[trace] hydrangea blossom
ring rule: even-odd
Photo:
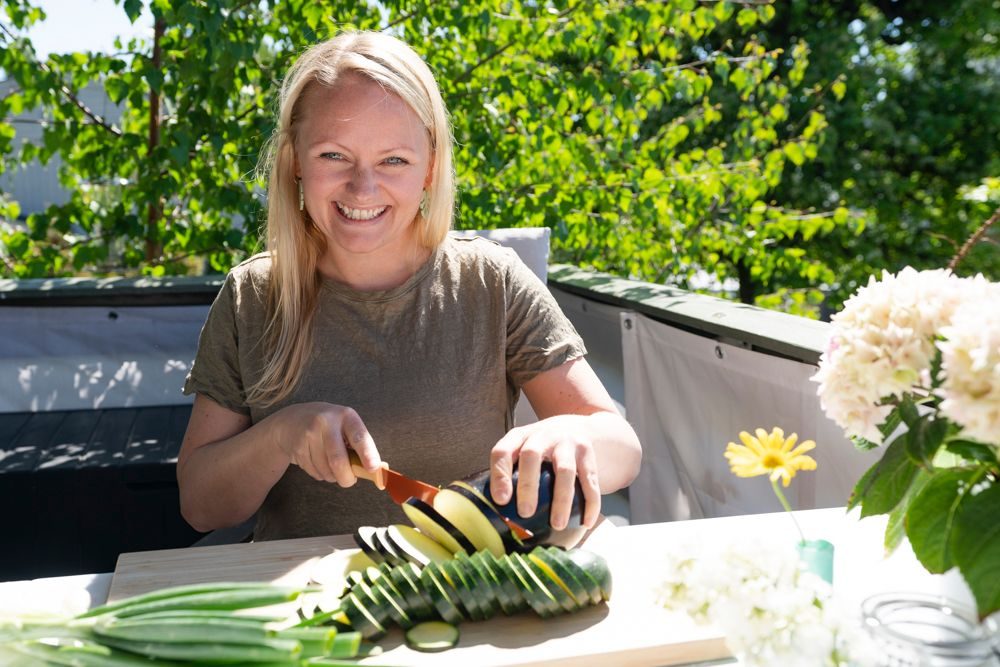
[[[811,378],[820,384],[818,392],[825,412],[850,435],[863,437],[879,444],[883,438],[877,427],[888,415],[893,406],[880,404],[887,397],[902,398],[904,394],[930,388],[930,366],[935,353],[934,339],[942,327],[950,323],[953,313],[963,301],[963,280],[944,270],[917,271],[909,267],[894,275],[884,271],[881,281],[874,278],[846,302],[842,311],[832,318],[834,331],[828,348],[821,358],[819,372]]]
[[[681,549],[667,555],[658,599],[666,608],[685,612],[697,622],[715,624],[724,635],[729,648],[747,667],[779,665],[795,667],[858,665],[873,665],[872,644],[860,626],[857,610],[849,610],[832,597],[830,587],[819,578],[801,569],[800,561],[793,548],[782,549],[772,545],[731,544],[720,550],[711,550],[703,545]]]
[[[937,345],[942,353],[942,370],[944,379],[939,393],[943,399],[939,407],[942,414],[963,427],[963,434],[968,438],[988,443],[1000,444],[1000,285],[978,277],[966,281],[967,300],[954,314],[949,325],[942,327],[940,332],[943,338]]]

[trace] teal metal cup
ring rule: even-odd
[[[797,547],[799,556],[807,571],[814,573],[832,586],[833,577],[834,545],[826,540],[806,540],[798,543]]]

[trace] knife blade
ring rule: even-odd
[[[410,478],[390,468],[384,460],[376,471],[370,471],[365,468],[356,452],[349,450],[349,458],[354,474],[359,478],[371,481],[381,490],[387,491],[394,502],[402,504],[411,497],[415,497],[433,506],[433,499],[440,489],[430,484]],[[497,515],[501,518],[510,530],[522,541],[527,540],[533,537],[533,533],[497,511]]]

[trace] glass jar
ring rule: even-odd
[[[910,593],[887,593],[869,597],[862,605],[863,620],[867,631],[877,647],[881,666],[890,667],[1000,667],[1000,623],[995,615],[980,623],[975,610],[939,596]]]

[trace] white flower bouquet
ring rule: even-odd
[[[973,592],[981,617],[1000,609],[1000,391],[1000,286],[981,277],[960,278],[945,270],[917,271],[909,267],[895,275],[887,273],[857,291],[832,320],[834,333],[815,376],[823,409],[862,448],[885,447],[881,459],[857,482],[848,507],[861,506],[861,516],[889,513],[886,547],[892,550],[906,534],[919,561],[931,572],[942,573],[957,565]]]

